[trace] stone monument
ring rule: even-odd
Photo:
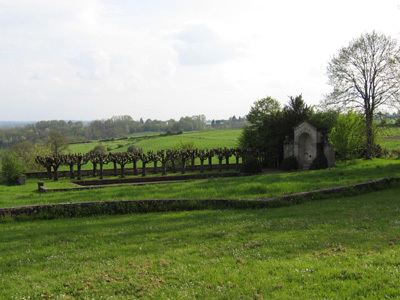
[[[299,170],[308,170],[314,160],[318,154],[324,154],[327,159],[328,163],[328,167],[333,167],[335,162],[335,156],[334,151],[332,147],[329,143],[326,135],[322,134],[318,129],[306,121],[301,123],[294,128],[294,140],[292,141],[287,140],[284,145],[284,158],[292,156],[296,157],[299,165]]]

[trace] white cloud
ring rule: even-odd
[[[120,114],[131,114],[135,118],[146,117],[164,119],[203,113],[210,118],[223,118],[232,115],[245,115],[254,101],[268,95],[286,103],[288,96],[302,93],[307,102],[317,103],[328,88],[324,73],[328,62],[338,49],[363,32],[375,29],[396,38],[400,38],[400,11],[395,0],[379,2],[363,0],[327,2],[312,0],[300,2],[292,0],[274,1],[204,0],[200,1],[172,0],[127,1],[81,0],[0,0],[0,106],[0,120],[49,119],[85,119],[104,118]]]
[[[198,25],[193,25],[171,36],[177,40],[174,45],[174,49],[178,52],[179,62],[183,65],[210,65],[224,62],[234,57],[235,53],[235,45],[231,42],[225,41],[222,37],[217,35],[214,31],[204,24],[196,24]]]

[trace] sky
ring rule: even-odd
[[[400,41],[400,0],[338,0],[334,1],[308,0],[301,1],[289,0],[275,1],[263,0],[90,0],[0,0],[0,121],[77,120],[105,119],[121,115],[129,115],[135,120],[151,118],[161,120],[203,114],[209,119],[225,119],[232,116],[245,116],[255,101],[271,95],[284,106],[291,96],[302,94],[307,104],[317,105],[330,90],[326,73],[328,63],[338,51],[360,35],[374,30]]]

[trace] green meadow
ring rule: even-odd
[[[153,199],[188,198],[192,199],[219,198],[242,199],[257,198],[264,198],[268,197],[314,190],[318,189],[351,184],[376,179],[392,177],[400,177],[400,160],[394,159],[375,159],[370,161],[358,160],[351,162],[345,167],[338,163],[338,167],[324,170],[286,173],[277,173],[231,178],[214,178],[203,180],[195,180],[184,182],[139,186],[123,185],[119,186],[88,190],[41,193],[37,191],[37,179],[28,179],[26,186],[2,186],[2,196],[0,200],[0,207],[5,207],[37,204],[88,201],[117,200]],[[47,188],[74,187],[67,178],[61,178],[60,181],[42,180]]]
[[[141,148],[145,151],[153,151],[171,149],[176,147],[181,144],[193,143],[196,148],[201,149],[222,148],[226,147],[229,148],[238,147],[238,137],[240,136],[241,130],[214,130],[216,131],[193,132],[185,132],[179,135],[164,136],[160,136],[160,133],[143,133],[139,135],[133,135],[128,139],[117,140],[104,142],[94,141],[87,143],[69,145],[69,153],[86,153],[93,149],[97,144],[101,144],[112,149],[111,152],[122,152],[127,151],[128,147],[133,145],[137,148]]]
[[[128,215],[101,216],[47,220],[31,220],[19,221],[9,218],[0,218],[0,299],[399,299],[400,266],[398,260],[400,253],[400,186],[392,185],[389,189],[350,197],[336,196],[287,207],[268,209],[224,209],[171,212],[136,213]],[[400,159],[353,160],[344,165],[338,162],[336,167],[324,170],[287,173],[267,170],[261,175],[232,178],[220,178],[143,186],[126,185],[88,190],[41,193],[37,191],[37,179],[28,179],[25,186],[1,186],[0,207],[84,201],[190,198],[223,198],[238,199],[263,198],[392,177],[400,177]],[[104,143],[115,151],[124,151],[132,144],[147,151],[171,148],[180,143],[193,142],[197,148],[236,147],[240,130],[185,133],[179,136],[145,137]],[[73,186],[66,177],[57,182],[44,179],[45,186],[52,188]],[[71,152],[86,152],[94,148],[97,143],[70,145]],[[386,137],[392,138],[397,132],[389,132]]]
[[[399,282],[400,278],[400,267],[398,259],[400,252],[400,218],[399,187],[388,190],[346,198],[336,198],[276,209],[218,210],[138,214],[71,219],[46,220],[25,222],[7,221],[0,222],[0,291],[1,299],[396,299],[400,298]]]

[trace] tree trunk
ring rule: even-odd
[[[54,173],[53,171],[54,175],[54,181],[58,181],[58,170],[59,166],[53,166],[53,169]]]
[[[53,178],[51,168],[51,166],[48,166],[46,167],[47,171],[47,175],[48,179],[52,180],[51,179]]]
[[[138,175],[137,168],[137,161],[134,161],[133,164],[133,173],[134,175]]]
[[[114,165],[114,176],[117,176],[117,162],[114,161],[113,163]]]
[[[200,172],[203,173],[204,173],[204,160],[200,160],[201,164],[200,165]]]
[[[222,168],[223,160],[222,158],[219,158],[219,172],[222,172]]]
[[[208,160],[209,167],[209,171],[212,171],[213,167],[212,169],[212,157],[209,157]]]
[[[125,164],[124,166],[124,164],[120,164],[121,172],[120,178],[121,176],[121,178],[125,178],[124,169]]]
[[[239,156],[236,156],[236,170],[239,170]]]
[[[93,171],[92,176],[95,177],[96,177],[97,167],[97,163],[93,163]]]
[[[103,179],[103,164],[100,164],[100,179]]]
[[[176,173],[176,171],[175,160],[171,160],[172,169],[172,173]]]
[[[143,177],[146,176],[146,163],[142,162],[142,175]]]
[[[81,174],[81,166],[79,163],[77,166],[77,173],[78,171],[77,179],[80,180],[82,179]]]
[[[185,171],[186,167],[186,159],[182,159],[182,174],[185,174],[186,169]]]
[[[366,159],[372,159],[373,153],[374,142],[373,123],[373,115],[371,111],[367,111],[366,114],[366,136],[367,140],[366,149]]]
[[[192,157],[191,160],[191,171],[195,171],[195,157]]]
[[[162,175],[166,175],[166,161],[165,161],[163,162],[162,163]]]
[[[229,157],[226,157],[226,170],[229,170]]]
[[[153,172],[155,174],[157,174],[157,161],[154,161],[154,165]]]
[[[69,165],[70,169],[70,179],[73,179],[74,177],[74,167],[73,169],[74,165],[75,164],[71,164]]]

